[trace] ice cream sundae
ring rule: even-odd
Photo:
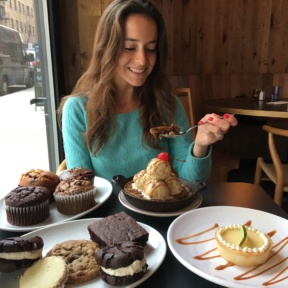
[[[164,152],[159,154],[156,158],[151,159],[147,166],[145,170],[142,170],[133,176],[133,181],[129,182],[125,185],[125,190],[131,193],[140,198],[144,198],[150,200],[163,200],[167,201],[186,198],[189,193],[191,194],[190,189],[182,184],[178,177],[172,172],[170,164],[168,160],[168,153]]]

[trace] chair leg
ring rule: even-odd
[[[262,172],[261,163],[262,161],[263,163],[263,157],[258,157],[257,159],[255,171],[254,184],[259,185],[260,185]]]
[[[281,207],[282,205],[283,196],[283,192],[284,188],[282,184],[276,183],[274,194],[274,199],[275,203]]]

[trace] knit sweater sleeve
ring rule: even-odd
[[[94,170],[93,169],[90,158],[90,154],[87,148],[85,140],[84,135],[87,129],[87,122],[85,106],[87,102],[87,98],[84,96],[77,97],[72,97],[67,100],[63,108],[62,128],[62,132],[64,145],[65,156],[68,169],[75,167],[81,167]]]

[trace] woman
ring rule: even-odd
[[[220,140],[230,127],[237,125],[237,120],[231,115],[225,114],[223,118],[215,114],[206,115],[200,121],[209,123],[200,126],[194,142],[190,133],[186,136],[173,139],[154,139],[149,131],[152,127],[175,124],[181,127],[184,132],[189,126],[185,111],[177,97],[171,94],[170,84],[166,73],[167,51],[167,38],[163,18],[148,0],[114,0],[104,12],[97,27],[91,61],[87,70],[78,81],[71,95],[62,99],[59,111],[59,115],[62,125],[65,155],[68,169],[76,166],[84,167],[93,170],[97,176],[110,180],[112,176],[120,174],[129,177],[146,168],[148,162],[162,152],[167,151],[173,160],[173,167],[178,173],[180,177],[190,181],[205,181],[209,177],[211,166],[211,144]]]

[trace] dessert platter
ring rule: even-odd
[[[85,239],[89,240],[90,236],[87,227],[90,225],[104,218],[93,218],[89,219],[75,220],[63,223],[61,223],[48,227],[47,227],[22,235],[31,237],[36,236],[40,236],[45,244],[43,248],[43,256],[58,243],[71,240],[81,240]],[[162,263],[165,257],[167,248],[165,240],[158,231],[148,225],[136,222],[149,233],[149,239],[144,248],[147,260],[148,269],[145,275],[138,281],[124,287],[135,287],[142,283],[152,275],[155,273]],[[16,272],[10,273],[0,273],[0,277],[1,287],[17,288],[19,283],[19,277],[23,274],[23,270],[17,270]],[[93,287],[102,288],[111,287],[98,277],[80,284],[66,285],[64,287],[79,287],[88,288]],[[117,286],[121,288],[125,286]]]
[[[132,211],[136,212],[140,214],[157,217],[173,217],[178,216],[190,210],[198,208],[202,203],[202,197],[200,193],[196,192],[192,200],[188,205],[181,209],[173,211],[167,212],[161,212],[144,210],[137,207],[130,203],[128,199],[126,197],[123,191],[119,191],[118,198],[121,204],[128,209]]]
[[[87,210],[80,213],[70,215],[66,215],[61,213],[57,210],[55,202],[50,203],[50,216],[45,220],[40,223],[34,225],[24,226],[20,226],[12,225],[7,221],[6,212],[4,206],[4,201],[5,197],[0,200],[0,207],[2,207],[0,210],[0,229],[8,231],[13,231],[22,232],[35,230],[50,225],[68,221],[71,220],[77,219],[85,215],[99,207],[108,200],[112,193],[112,186],[110,182],[100,177],[94,176],[94,182],[96,187],[95,200],[95,205]]]
[[[182,199],[178,199],[165,201],[158,199],[148,200],[150,199],[140,198],[130,193],[128,189],[125,188],[126,184],[130,184],[133,178],[126,178],[121,175],[117,175],[112,178],[112,181],[120,186],[123,189],[119,192],[123,194],[119,196],[121,200],[119,199],[122,204],[128,201],[129,205],[128,206],[145,211],[160,213],[171,213],[169,212],[175,213],[176,211],[184,209],[191,205],[196,199],[196,205],[194,203],[193,207],[202,204],[199,201],[200,196],[202,199],[201,194],[199,197],[199,191],[205,189],[205,184],[201,182],[199,183],[191,183],[183,179],[178,178],[181,183],[187,187],[188,187],[191,192],[189,196]]]
[[[262,211],[247,208],[228,206],[215,206],[192,210],[183,214],[174,220],[169,227],[167,234],[167,238],[168,246],[178,261],[192,272],[214,283],[227,287],[261,287],[266,286],[278,288],[288,287],[287,265],[288,243],[287,239],[288,233],[288,221],[281,217]],[[239,235],[239,242],[235,242],[235,235]]]
[[[130,203],[127,206],[145,211],[165,213],[174,212],[183,209],[192,203],[195,199],[195,194],[206,187],[205,183],[200,182],[196,183],[192,183],[178,177],[173,171],[169,162],[169,155],[165,152],[161,152],[156,158],[152,158],[147,165],[146,169],[140,171],[131,177],[127,178],[122,175],[115,175],[111,180],[121,188],[119,199],[121,203]],[[192,206],[194,207],[201,204],[198,197],[198,201]]]

